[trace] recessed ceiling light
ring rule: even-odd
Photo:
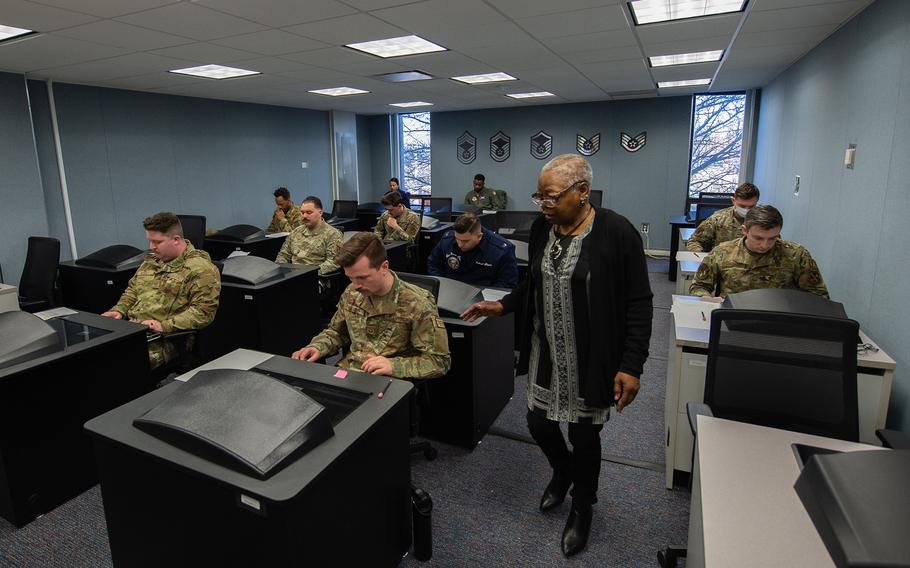
[[[657,83],[658,88],[668,88],[679,87],[696,86],[707,85],[711,83],[711,79],[707,78],[703,79],[699,79],[676,81],[665,81]]]
[[[446,48],[415,35],[411,35],[366,42],[347,44],[346,47],[381,57],[386,58],[435,52],[446,51]]]
[[[657,67],[707,62],[712,62],[719,61],[723,54],[723,50],[710,51],[648,57],[652,67]]]
[[[517,80],[515,77],[501,72],[494,73],[474,75],[454,77],[450,78],[454,80],[469,84],[478,84],[495,82]]]
[[[14,38],[34,33],[36,33],[32,30],[24,29],[10,26],[0,25],[0,42],[8,40]]]
[[[378,79],[391,82],[405,82],[434,79],[436,77],[416,70],[412,71],[409,71],[383,74],[374,76]]]
[[[330,96],[343,96],[361,94],[369,93],[370,91],[347,87],[335,87],[337,88],[332,88],[313,90],[307,91],[311,93]]]
[[[391,103],[390,106],[405,108],[427,106],[433,106],[433,103],[426,102],[420,101],[412,101],[414,102]]]
[[[555,96],[554,94],[549,92],[544,91],[542,92],[537,92],[517,93],[507,94],[506,96],[517,99],[521,99],[542,97],[546,97]]]
[[[634,0],[629,3],[634,18],[637,25],[705,16],[742,11],[746,0]]]
[[[257,71],[228,67],[220,65],[212,64],[182,69],[170,70],[171,73],[209,78],[218,80],[232,78],[262,74]]]

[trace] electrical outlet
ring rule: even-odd
[[[304,162],[306,161],[302,162],[301,161],[301,165],[302,169],[307,169],[308,167],[308,162]]]
[[[648,234],[650,229],[650,223],[642,223],[641,226],[641,233],[646,234]]]

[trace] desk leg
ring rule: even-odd
[[[668,271],[668,280],[675,282],[677,278],[676,270],[673,269],[672,265],[675,261],[679,243],[679,228],[675,225],[671,223],[670,225],[671,229],[670,258],[671,267]]]

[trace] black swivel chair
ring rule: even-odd
[[[26,260],[20,280],[18,291],[20,309],[32,313],[56,306],[55,295],[57,268],[60,258],[60,242],[56,238],[32,236],[28,238],[28,246]]]
[[[349,219],[353,219],[357,218],[358,202],[355,200],[334,200],[331,215],[332,218]]]
[[[199,215],[186,215],[178,214],[177,216],[183,229],[184,239],[192,243],[195,248],[202,250],[205,238],[206,222],[206,217]]]
[[[692,432],[697,438],[696,419],[698,415],[712,416],[770,427],[852,441],[859,441],[856,367],[859,324],[853,320],[780,312],[736,309],[717,309],[711,313],[711,326],[703,403],[687,402],[687,411]],[[670,546],[658,552],[658,564],[663,568],[676,567],[676,559],[687,555],[685,547]]]
[[[412,437],[416,436],[419,431],[421,404],[424,411],[428,410],[429,404],[429,397],[425,387],[426,379],[408,379],[415,385],[415,392],[410,401],[410,432]],[[398,273],[399,278],[403,280],[426,290],[432,294],[434,301],[438,300],[440,285],[439,280],[430,276],[407,273]],[[427,441],[415,441],[410,443],[410,453],[422,453],[426,459],[431,461],[437,457],[439,451]]]

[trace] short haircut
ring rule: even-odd
[[[146,218],[143,222],[144,230],[159,232],[171,236],[177,235],[183,237],[183,228],[177,215],[171,212],[159,212],[150,217]]]
[[[290,200],[290,194],[289,190],[285,187],[278,187],[273,193],[274,197],[282,197],[286,200]]]
[[[396,206],[403,203],[403,199],[401,194],[397,192],[389,192],[384,195],[381,200],[381,204],[384,206]]]
[[[545,164],[541,170],[541,175],[548,171],[552,171],[557,175],[568,183],[580,182],[583,181],[588,183],[589,187],[593,179],[593,172],[591,166],[582,156],[575,154],[563,154],[555,157]]]
[[[734,193],[734,197],[740,199],[747,200],[760,197],[760,192],[758,187],[751,183],[747,182],[737,187]]]
[[[482,226],[480,220],[474,213],[464,213],[457,218],[453,225],[453,227],[456,233],[463,234],[469,232],[473,232],[483,227]]]
[[[393,177],[389,179],[389,182],[395,182],[395,183],[400,185],[397,177]]]
[[[316,208],[322,210],[323,206],[320,198],[313,196],[307,196],[302,202],[302,204],[306,203],[310,203]]]
[[[485,177],[483,174],[479,174],[479,173],[474,176],[474,180],[485,181]]]
[[[747,232],[753,225],[766,230],[778,227],[782,227],[783,223],[783,219],[781,213],[776,208],[771,205],[757,205],[750,210],[747,214],[744,221]]]
[[[366,256],[369,260],[369,264],[371,268],[378,268],[383,262],[387,260],[387,255],[385,247],[380,239],[372,233],[368,232],[358,232],[347,241],[341,245],[335,257],[335,262],[342,267],[349,267],[355,263],[361,256]]]

